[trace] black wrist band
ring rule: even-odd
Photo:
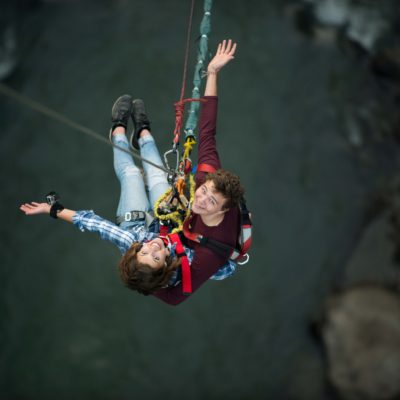
[[[50,209],[50,215],[51,217],[56,219],[58,218],[57,216],[58,212],[62,211],[64,208],[65,207],[61,204],[57,202],[53,204]]]

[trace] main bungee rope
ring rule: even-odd
[[[200,98],[200,90],[202,79],[204,76],[205,61],[208,57],[208,39],[211,29],[211,16],[212,0],[205,0],[203,8],[204,12],[200,27],[200,34],[198,48],[197,61],[194,72],[193,81],[193,89],[191,98],[195,99]],[[197,125],[200,102],[191,102],[184,130],[186,136],[186,140],[190,137],[195,138],[195,129]]]
[[[184,100],[184,94],[186,86],[187,65],[190,43],[190,38],[194,5],[195,1],[192,0],[186,46],[183,77],[180,99],[175,105],[175,112],[176,120],[174,133],[173,148],[178,146],[182,128],[182,123],[184,111],[184,107],[186,103],[190,103],[190,108],[188,117],[185,126],[185,138],[184,151],[182,157],[184,166],[184,170],[188,173],[188,166],[186,160],[188,160],[193,147],[196,143],[195,129],[198,121],[198,113],[200,105],[200,88],[202,79],[204,76],[204,69],[205,61],[208,55],[208,36],[211,30],[211,14],[212,0],[204,0],[204,12],[200,27],[200,34],[196,66],[194,71],[192,97]]]
[[[164,153],[164,160],[167,167],[170,171],[168,178],[171,188],[166,191],[157,201],[154,206],[154,215],[165,225],[169,225],[174,233],[182,230],[183,222],[190,214],[190,205],[194,197],[195,185],[193,174],[191,174],[192,168],[192,163],[190,157],[191,153],[196,142],[195,130],[198,120],[198,114],[200,99],[200,92],[201,80],[203,77],[204,67],[208,49],[208,36],[211,29],[210,19],[211,13],[212,0],[205,0],[204,5],[204,13],[200,28],[200,35],[198,56],[194,74],[192,96],[191,98],[184,98],[186,85],[187,65],[190,43],[190,39],[193,14],[195,0],[192,0],[188,27],[181,92],[179,101],[175,103],[175,126],[173,137],[172,148]],[[184,107],[189,102],[191,106],[185,128],[185,138],[184,149],[180,160],[179,155],[178,147],[183,124]],[[176,158],[175,169],[170,168],[168,158],[172,153]],[[188,181],[189,189],[189,199],[185,196],[184,191],[187,185],[186,181]]]
[[[198,101],[198,98],[184,98],[185,93],[187,76],[188,62],[190,47],[190,42],[192,26],[193,16],[194,12],[195,0],[191,0],[191,4],[187,31],[186,38],[186,42],[181,88],[180,96],[179,100],[174,104],[175,108],[175,126],[173,136],[172,149],[164,153],[164,159],[167,166],[169,168],[168,159],[168,154],[174,154],[176,158],[175,174],[177,174],[180,165],[179,160],[179,154],[178,149],[179,141],[182,129],[185,104],[189,102]],[[175,179],[177,177],[170,177]]]

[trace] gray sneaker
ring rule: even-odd
[[[131,115],[134,126],[134,130],[131,134],[130,139],[130,145],[135,149],[139,150],[139,146],[138,141],[140,134],[143,129],[147,129],[150,130],[150,122],[147,116],[143,100],[139,99],[135,99],[132,103],[133,107],[132,113]]]
[[[118,98],[115,102],[112,108],[111,116],[111,120],[112,124],[110,132],[110,137],[113,130],[118,126],[122,126],[125,128],[127,128],[129,118],[131,114],[132,110],[132,97],[129,95],[123,95]]]

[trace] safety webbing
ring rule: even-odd
[[[82,125],[76,122],[56,111],[20,93],[8,86],[0,82],[0,93],[1,93],[40,113],[57,121],[65,125],[89,136],[99,141],[111,146],[132,156],[137,159],[147,163],[169,174],[169,170],[142,157],[137,153],[112,143],[106,138],[93,130]]]

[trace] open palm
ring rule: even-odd
[[[233,43],[230,38],[227,42],[225,39],[222,43],[219,43],[216,53],[214,57],[210,62],[208,66],[208,72],[217,72],[223,67],[230,61],[234,58],[234,56],[236,49],[236,43]]]
[[[20,206],[20,210],[24,212],[27,215],[34,215],[46,213],[49,213],[50,207],[47,203],[42,203],[33,202],[29,203],[26,203]]]

